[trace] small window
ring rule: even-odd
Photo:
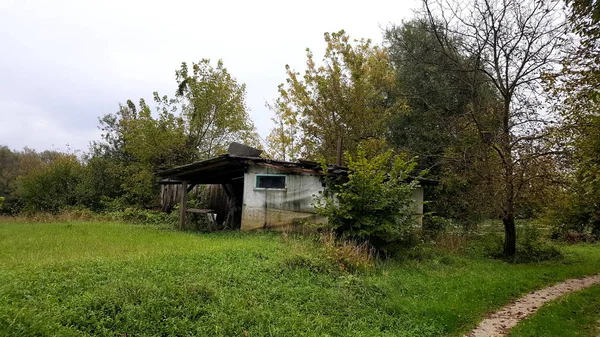
[[[286,177],[285,175],[256,175],[256,181],[255,188],[260,189],[285,189]]]

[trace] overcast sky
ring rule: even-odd
[[[0,0],[0,145],[6,145],[15,150],[26,146],[39,150],[54,149],[87,150],[89,142],[99,138],[98,116],[117,111],[119,102],[144,98],[150,101],[154,91],[172,96],[176,85],[174,73],[182,61],[195,62],[202,58],[221,59],[235,78],[247,85],[247,101],[251,115],[260,135],[264,138],[269,132],[272,113],[263,105],[277,96],[277,85],[285,80],[285,64],[297,70],[304,70],[305,48],[309,47],[319,56],[324,49],[323,33],[344,29],[354,38],[368,38],[381,42],[383,27],[410,18],[419,1],[326,1],[299,0],[295,1],[193,1],[165,0],[161,1],[107,0],[100,1],[78,0]]]

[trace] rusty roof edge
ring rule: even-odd
[[[322,172],[322,165],[316,162],[304,161],[293,162],[276,160],[267,158],[225,154],[216,157],[176,167],[156,173],[159,177],[167,178],[172,177],[185,172],[185,171],[198,168],[202,166],[221,162],[222,161],[239,161],[248,164],[252,163],[259,164],[263,163],[280,166],[285,168],[296,167],[313,170],[316,173],[337,176],[344,176],[348,174],[350,170],[347,167],[334,165],[327,165],[327,172]],[[437,185],[441,183],[439,180],[421,177],[410,176],[405,180],[409,181],[418,179],[421,185]],[[160,183],[170,183],[165,180]]]
[[[188,169],[194,168],[199,166],[204,165],[215,163],[226,160],[228,155],[222,155],[216,157],[183,165],[179,166],[169,169],[161,171],[156,173],[156,175],[163,177],[174,174],[182,172]]]
[[[314,162],[303,161],[295,162],[283,161],[259,157],[244,156],[225,154],[220,156],[180,166],[158,172],[155,174],[161,177],[166,177],[185,172],[187,170],[197,168],[206,165],[220,162],[221,161],[235,160],[244,161],[255,163],[265,163],[285,167],[300,167],[315,170],[315,172],[322,172],[321,164]],[[334,165],[327,165],[329,173],[345,174],[348,170],[346,167]]]
[[[226,155],[227,157],[237,159],[243,159],[255,162],[267,163],[276,165],[285,166],[293,166],[298,167],[311,168],[321,170],[321,164],[316,162],[306,161],[301,160],[297,162],[284,161],[266,158],[260,157],[252,157],[232,155]],[[328,164],[327,166],[329,170],[335,169],[347,171],[348,170],[346,167]]]

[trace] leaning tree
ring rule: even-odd
[[[501,199],[501,215],[505,232],[504,254],[512,257],[516,252],[515,208],[523,191],[533,184],[544,182],[549,173],[542,170],[549,157],[559,153],[548,141],[552,116],[546,107],[541,82],[544,74],[550,71],[561,61],[564,47],[567,42],[565,18],[561,2],[552,0],[543,1],[537,0],[423,0],[425,16],[436,35],[437,41],[448,57],[454,58],[463,71],[482,74],[493,85],[499,97],[498,103],[470,107],[469,112],[481,138],[500,159],[501,167],[501,177],[495,197]],[[493,113],[503,122],[500,130],[488,130],[483,120]],[[470,62],[464,62],[463,56],[467,56]]]

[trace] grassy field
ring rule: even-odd
[[[600,284],[589,288],[560,298],[546,305],[540,309],[532,316],[513,329],[510,335],[512,337],[553,337],[557,336],[566,337],[587,337],[600,336]]]
[[[197,234],[116,223],[73,223],[47,224],[0,223],[0,336],[158,336],[457,336],[475,326],[485,313],[497,308],[521,294],[567,278],[600,272],[600,245],[565,247],[568,256],[565,261],[528,264],[511,264],[500,261],[465,257],[449,254],[433,254],[423,260],[388,261],[380,263],[371,271],[356,273],[344,272],[330,263],[311,240],[286,237],[272,233],[229,233]]]

